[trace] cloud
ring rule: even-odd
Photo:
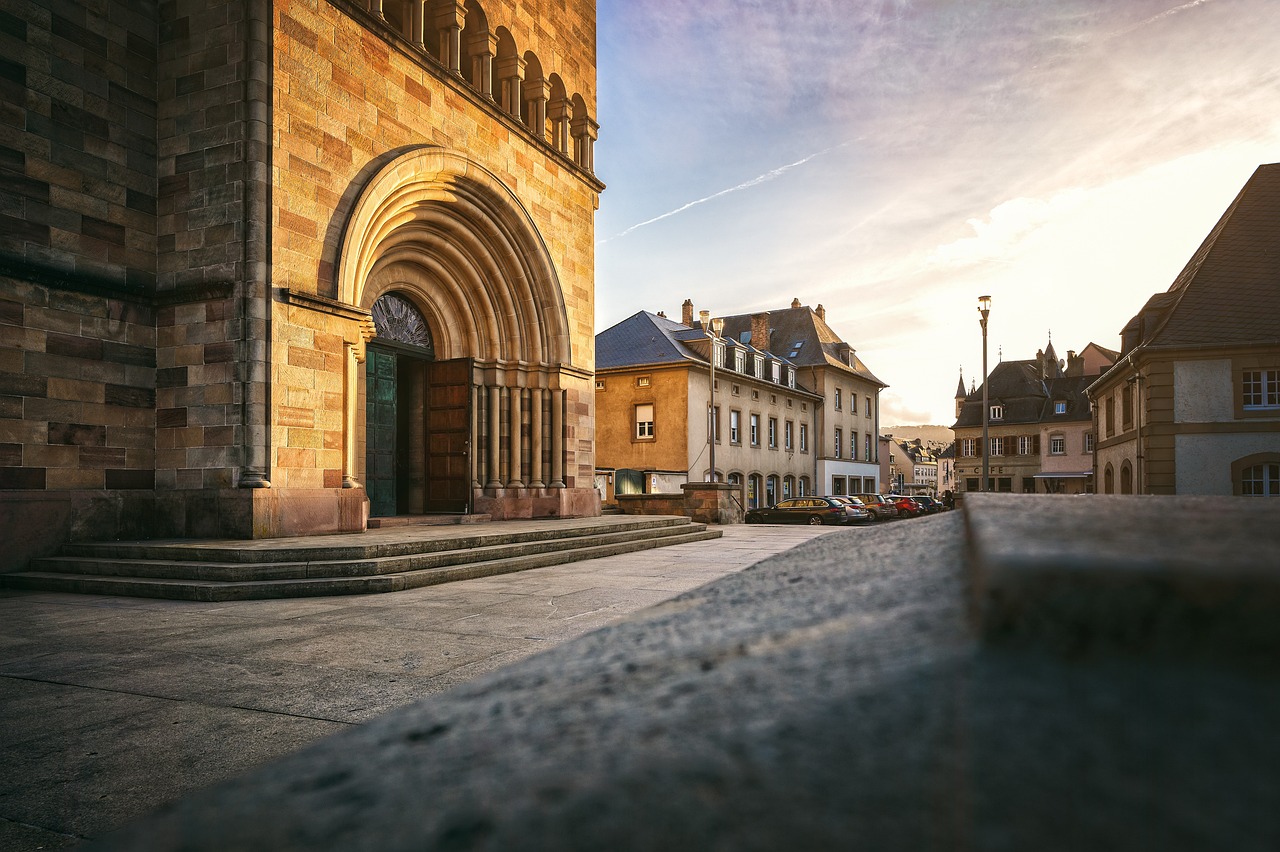
[[[1057,194],[1050,199],[1016,198],[1002,203],[992,209],[986,219],[969,219],[967,223],[974,232],[974,236],[962,238],[935,248],[927,259],[928,265],[956,266],[995,261],[1007,262],[1024,240],[1042,226],[1070,213],[1086,201],[1087,193],[1080,189],[1072,189]]]

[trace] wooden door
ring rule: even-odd
[[[425,443],[426,447],[426,467],[424,509],[426,513],[465,513],[470,511],[471,503],[471,387],[472,365],[471,358],[426,363]]]

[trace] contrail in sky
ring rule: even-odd
[[[1191,1],[1167,10],[1123,30],[1114,33],[1112,37],[1124,35],[1168,17],[1205,4],[1213,0],[1191,0]]]
[[[847,141],[814,153],[794,162],[772,170],[743,183],[717,192],[705,197],[687,203],[673,210],[631,226],[610,238],[597,242],[602,244],[611,240],[623,237],[638,229],[676,215],[696,206],[728,194],[752,187],[775,179],[788,171],[804,164],[813,159],[849,144]]]

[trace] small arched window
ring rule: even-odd
[[[1120,494],[1133,494],[1133,475],[1131,465],[1127,459],[1121,464],[1120,477]]]
[[[1103,493],[1110,494],[1115,493],[1114,486],[1114,471],[1112,466],[1109,462],[1104,469],[1104,489]]]
[[[394,342],[426,350],[428,357],[434,357],[433,343],[430,331],[422,312],[407,298],[397,293],[386,293],[377,299],[372,308],[371,313],[379,341]]]

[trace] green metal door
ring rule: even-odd
[[[397,355],[370,346],[366,361],[366,463],[365,486],[370,502],[370,515],[380,517],[397,515],[396,485],[397,455]]]

